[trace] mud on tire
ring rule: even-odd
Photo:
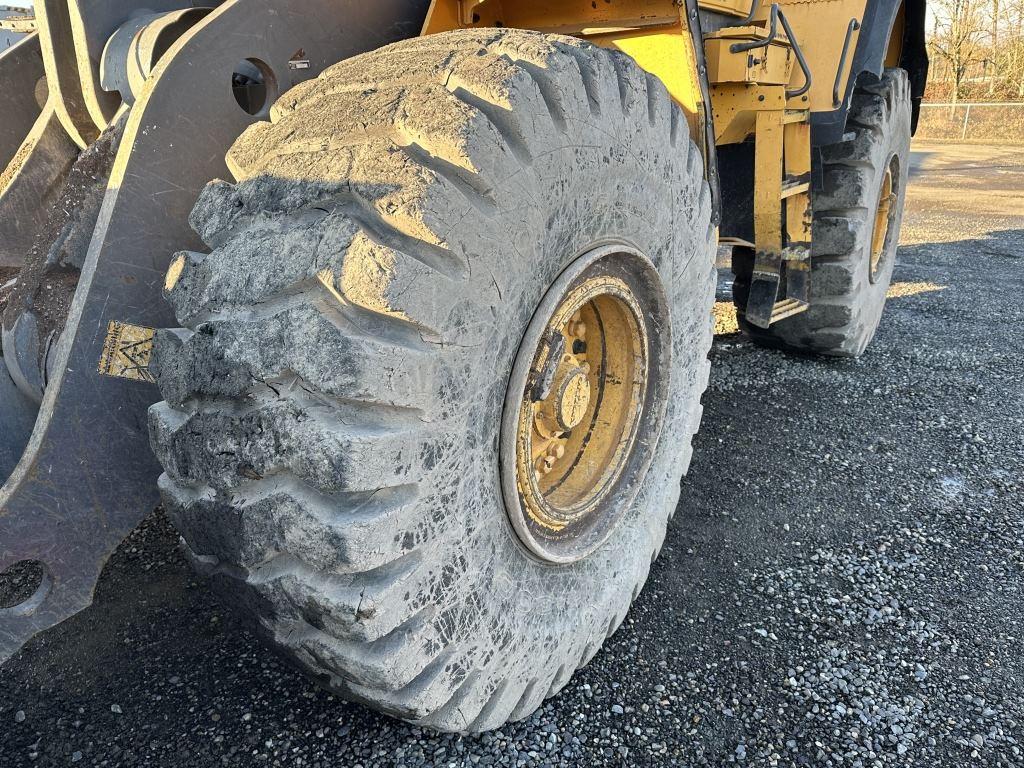
[[[894,268],[909,168],[911,106],[908,77],[903,69],[888,69],[878,82],[857,86],[847,121],[847,135],[842,142],[822,148],[822,188],[813,190],[814,215],[809,310],[764,329],[747,323],[744,312],[755,258],[750,249],[738,248],[733,252],[734,294],[740,328],[752,339],[767,346],[781,347],[843,357],[859,357],[876,333]],[[871,269],[875,218],[887,168],[893,168],[894,188],[886,236],[880,238],[875,269]]]
[[[625,57],[570,38],[485,29],[407,41],[336,65],[282,97],[270,119],[243,133],[227,158],[236,183],[213,182],[200,197],[191,221],[212,252],[178,254],[168,276],[168,293],[183,329],[158,335],[155,368],[165,401],[151,408],[151,438],[163,466],[161,493],[195,564],[267,640],[330,689],[404,719],[442,730],[479,731],[525,716],[560,688],[618,626],[646,578],[678,498],[707,380],[714,282],[709,199],[701,158],[664,86]],[[607,242],[629,243],[655,264],[671,305],[672,396],[651,466],[610,539],[595,553],[571,565],[548,566],[525,555],[503,510],[497,450],[505,386],[524,331],[545,291],[576,255]]]

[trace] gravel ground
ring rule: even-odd
[[[1024,366],[1021,360],[1024,149],[915,145],[914,180],[893,295],[879,337],[860,361],[824,361],[759,350],[730,332],[724,312],[696,457],[664,549],[641,598],[620,631],[567,688],[528,720],[478,738],[438,737],[325,695],[262,649],[232,621],[186,568],[163,514],[152,514],[111,558],[92,608],[35,640],[0,671],[0,765],[203,766],[723,765],[906,766],[1024,765],[1024,632],[1020,592],[1024,584],[1024,397]]]

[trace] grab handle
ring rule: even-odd
[[[802,86],[798,89],[786,90],[786,98],[789,99],[801,96],[809,90],[812,84],[812,74],[797,40],[784,13],[779,9],[778,16],[784,29],[788,38],[803,74],[804,82]]]
[[[856,18],[850,20],[847,30],[841,55],[834,83],[833,94],[833,107],[839,107],[842,101],[840,94],[840,88],[842,75],[846,68],[846,64],[853,33],[860,28],[860,24]]]
[[[780,13],[779,8],[777,4],[773,4],[771,8],[770,25],[769,31],[766,37],[755,40],[742,43],[735,43],[730,46],[730,53],[739,53],[770,45],[777,38],[777,26]],[[756,13],[756,4],[754,10]]]

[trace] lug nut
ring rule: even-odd
[[[536,471],[541,475],[546,475],[550,473],[556,460],[552,457],[547,455],[538,459],[536,466]]]

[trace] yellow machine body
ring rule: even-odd
[[[460,28],[485,27],[511,27],[580,37],[600,46],[617,49],[631,56],[645,70],[659,77],[687,116],[692,135],[699,135],[702,128],[703,103],[695,49],[685,15],[685,9],[671,0],[620,0],[597,3],[586,0],[434,0],[424,25],[424,34],[433,34]]]
[[[778,282],[785,271],[786,293],[759,311],[747,309],[752,323],[765,326],[807,309],[811,227],[811,114],[836,111],[847,92],[868,0],[778,0],[772,3],[746,0],[701,0],[697,4],[674,0],[433,0],[422,32],[427,35],[462,28],[510,27],[576,36],[630,55],[643,69],[661,80],[687,117],[692,137],[707,137],[702,146],[711,177],[715,148],[754,140],[753,168],[746,170],[753,179],[753,239],[730,237],[732,243],[756,248],[759,272]],[[901,8],[886,46],[885,61],[899,60],[903,29]],[[697,38],[692,34],[698,11],[718,14],[718,28]]]
[[[432,34],[460,28],[504,26],[577,36],[602,46],[616,48],[633,57],[643,69],[660,78],[683,110],[692,115],[700,102],[700,76],[684,3],[667,0],[553,0],[434,0],[422,33]],[[777,4],[787,15],[810,69],[815,76],[803,106],[813,112],[834,111],[833,89],[836,83],[843,92],[851,73],[852,56],[848,56],[836,79],[845,44],[851,52],[859,42],[859,22],[864,16],[867,0],[778,0]],[[791,45],[784,35],[768,47],[765,56],[749,56],[729,52],[730,44],[764,36],[771,7],[761,6],[747,25],[729,28],[705,36],[704,45],[710,83],[735,82],[799,86],[801,73],[795,68]],[[699,8],[744,19],[750,10],[750,0],[700,0]],[[885,60],[890,67],[898,63],[903,30],[902,9],[894,27]],[[858,20],[858,26],[848,32],[851,20]]]

